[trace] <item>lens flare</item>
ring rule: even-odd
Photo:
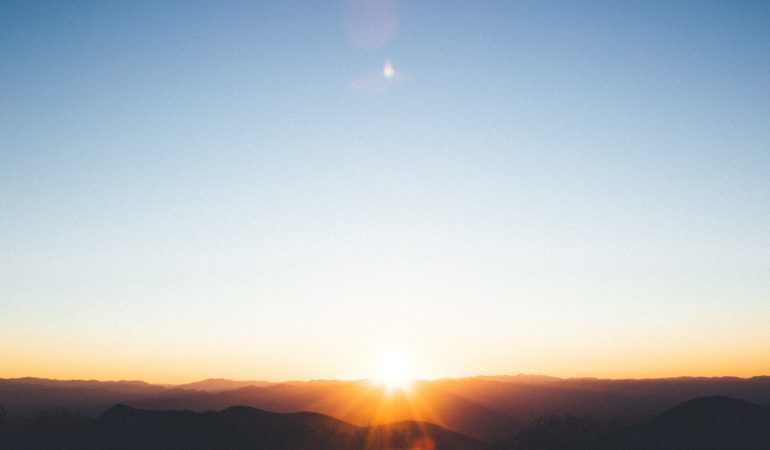
[[[355,91],[368,94],[382,94],[399,88],[411,80],[411,75],[400,69],[396,70],[390,61],[386,60],[382,66],[375,68],[370,72],[363,75],[358,78],[351,83],[351,88]]]
[[[384,66],[383,69],[383,76],[387,79],[389,80],[393,78],[395,74],[395,71],[392,65],[389,61],[386,61]]]

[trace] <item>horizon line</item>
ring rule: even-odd
[[[374,381],[375,377],[353,378],[323,378],[272,380],[262,379],[235,379],[220,377],[210,377],[187,382],[170,383],[164,382],[155,382],[139,379],[109,379],[87,378],[53,378],[28,375],[19,377],[0,377],[0,381],[29,380],[68,382],[128,383],[141,383],[149,385],[165,387],[174,387],[200,383],[208,381],[217,381],[241,383],[261,383],[273,385],[299,383],[311,383],[332,382],[349,383]],[[462,376],[416,377],[410,381],[415,382],[430,382],[487,378],[540,378],[551,379],[555,381],[584,380],[607,381],[642,381],[688,379],[734,379],[747,380],[758,378],[770,377],[770,374],[766,373],[748,376],[726,375],[685,375],[646,377],[619,377],[577,376],[563,377],[541,374],[517,373],[519,374],[483,374]]]

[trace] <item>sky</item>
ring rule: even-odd
[[[559,376],[631,377],[770,374],[770,38],[770,3],[762,1],[562,1],[353,0],[320,2],[200,1],[10,1],[0,3],[0,375],[186,382],[209,377],[272,380],[369,377],[384,355],[400,355],[418,377],[532,373]]]

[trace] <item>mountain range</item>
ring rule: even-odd
[[[308,412],[280,414],[243,406],[234,406],[218,412],[143,410],[121,405],[113,406],[92,420],[63,411],[11,423],[0,431],[0,448],[11,450],[97,450],[104,449],[127,450],[354,450],[590,450],[765,450],[770,448],[770,408],[726,397],[705,397],[691,400],[637,424],[612,429],[604,428],[592,420],[569,415],[542,417],[526,428],[508,438],[495,443],[482,442],[427,422],[408,421],[361,427],[321,414]]]
[[[770,403],[770,377],[740,378],[683,378],[638,380],[572,379],[520,375],[420,381],[414,382],[410,390],[390,392],[368,381],[307,381],[276,383],[222,380],[211,380],[180,386],[155,385],[137,381],[102,382],[98,381],[63,381],[27,378],[19,379],[0,379],[0,404],[9,416],[31,416],[37,411],[65,408],[91,419],[115,404],[124,404],[134,408],[152,410],[221,411],[236,404],[279,413],[312,412],[324,414],[358,426],[368,426],[409,420],[433,423],[475,439],[490,442],[499,441],[529,425],[533,417],[570,414],[591,417],[602,422],[611,421],[619,425],[637,423],[693,398],[713,396],[725,396],[762,405]]]

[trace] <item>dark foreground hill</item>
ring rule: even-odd
[[[643,450],[765,450],[770,449],[770,408],[724,397],[709,397],[695,399],[681,404],[666,412],[640,424],[626,430],[612,440],[607,447],[612,449]]]
[[[49,421],[34,422],[16,430],[7,430],[0,435],[0,449],[91,450],[107,449],[124,450],[194,450],[198,449],[237,450],[365,450],[408,449],[482,450],[487,446],[472,439],[430,423],[407,421],[370,427],[360,427],[317,413],[278,414],[242,406],[231,407],[220,412],[160,411],[134,409],[124,405],[116,405],[93,420],[74,420],[70,417],[52,416]]]
[[[724,397],[706,397],[688,401],[638,424],[614,429],[592,419],[570,415],[541,417],[519,432],[493,446],[493,450],[766,450],[770,449],[770,408],[748,403],[743,401]]]
[[[0,433],[0,449],[86,450],[113,449],[117,450],[234,449],[287,450],[383,450],[387,449],[480,450],[770,450],[770,408],[725,397],[708,397],[691,400],[635,425],[610,428],[595,420],[571,415],[542,416],[508,438],[493,445],[481,442],[430,423],[407,421],[362,428],[318,413],[279,414],[242,406],[231,407],[220,412],[164,411],[135,409],[124,405],[114,406],[93,420],[65,411],[36,417],[25,422],[8,422]]]

